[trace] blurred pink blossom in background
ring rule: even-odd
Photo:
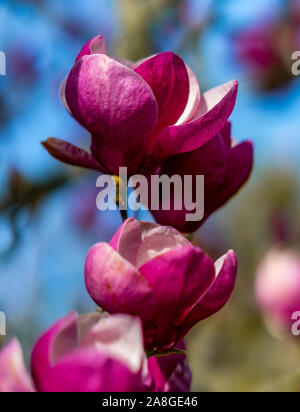
[[[255,288],[256,299],[272,330],[277,333],[292,336],[292,326],[295,321],[293,314],[300,310],[300,256],[294,252],[289,250],[274,249],[268,251],[268,253],[260,264],[257,272]]]
[[[234,37],[234,50],[236,56],[252,77],[253,82],[263,89],[273,89],[287,85],[293,78],[291,71],[291,57],[293,52],[299,50],[300,46],[300,24],[299,1],[297,0],[290,3],[285,15],[281,15],[269,20],[261,20],[238,31]]]

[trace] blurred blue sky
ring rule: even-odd
[[[41,148],[40,141],[50,136],[54,136],[86,145],[89,137],[68,114],[60,102],[58,95],[58,85],[70,68],[84,41],[97,34],[104,34],[112,44],[120,31],[117,0],[60,0],[40,2],[41,8],[34,7],[35,2],[12,1],[2,0],[0,7],[0,49],[7,53],[7,76],[0,78],[0,111],[0,150],[1,186],[0,195],[5,192],[8,173],[15,166],[22,174],[36,181],[68,168],[57,163]],[[7,313],[12,335],[15,331],[14,327],[25,319],[34,319],[39,322],[39,330],[75,307],[81,307],[85,310],[95,307],[84,290],[83,269],[86,252],[93,242],[109,238],[120,222],[115,213],[97,217],[98,221],[97,231],[84,235],[74,224],[71,211],[75,202],[81,202],[73,196],[75,182],[72,187],[62,188],[46,199],[33,224],[29,224],[26,212],[18,218],[18,224],[22,229],[22,238],[13,254],[4,255],[0,259],[0,309]],[[257,170],[273,167],[299,168],[300,146],[298,142],[300,135],[299,109],[300,105],[300,78],[293,81],[288,87],[269,93],[259,93],[254,89],[245,72],[233,58],[231,36],[236,29],[262,19],[273,19],[281,12],[285,2],[277,0],[263,0],[259,2],[234,0],[205,0],[201,6],[199,0],[194,0],[193,15],[202,19],[211,6],[218,18],[207,29],[198,44],[199,64],[193,67],[197,58],[188,51],[183,57],[195,70],[202,85],[208,88],[235,78],[240,80],[240,91],[236,108],[232,117],[234,137],[238,140],[251,139],[255,142]],[[162,28],[154,27],[153,34],[158,48],[157,52],[176,47],[183,29],[179,28],[168,36],[162,35]],[[12,237],[10,226],[6,218],[0,218],[0,253],[9,247]],[[15,65],[17,61],[22,69],[18,70]]]

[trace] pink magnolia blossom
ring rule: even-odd
[[[239,59],[248,67],[255,69],[263,69],[272,67],[280,61],[280,56],[278,52],[278,47],[274,40],[275,35],[274,30],[274,24],[265,22],[265,23],[248,28],[237,35],[235,40],[236,52]]]
[[[77,57],[76,62],[61,89],[62,99],[75,119],[92,134],[91,154],[67,142],[52,138],[43,143],[50,154],[59,160],[69,164],[118,175],[120,167],[128,167],[128,175],[144,172],[148,173],[168,158],[176,154],[190,152],[201,147],[217,134],[225,125],[234,108],[238,86],[236,80],[226,83],[201,95],[198,81],[193,73],[178,56],[171,52],[166,52],[147,58],[135,63],[109,57],[106,53],[105,41],[102,36],[97,36],[88,42]]]
[[[222,206],[241,189],[248,179],[252,171],[253,165],[253,144],[249,141],[245,141],[240,144],[236,144],[231,138],[231,124],[228,122],[222,130],[212,139],[200,148],[189,153],[176,155],[167,160],[163,164],[156,172],[156,174],[169,176],[180,175],[183,183],[182,200],[182,210],[176,210],[176,194],[172,185],[171,188],[171,205],[170,210],[163,210],[162,205],[162,198],[159,210],[152,210],[152,214],[157,222],[162,225],[169,225],[184,233],[191,233],[196,231],[212,213]],[[204,175],[204,216],[202,220],[194,221],[187,221],[186,215],[195,212],[186,209],[184,205],[184,194],[185,192],[184,177],[188,175],[193,176],[193,180],[192,189],[194,194],[196,189],[196,175]]]
[[[284,18],[273,18],[269,20],[257,22],[253,25],[243,29],[234,36],[233,47],[237,58],[246,69],[250,75],[254,83],[263,90],[271,90],[288,84],[294,77],[291,72],[291,58],[292,54],[295,50],[299,50],[300,41],[299,34],[299,1],[289,2]]]
[[[146,349],[154,349],[163,350],[174,347],[187,333],[195,324],[219,311],[226,303],[230,297],[234,287],[237,271],[237,262],[235,253],[231,250],[215,264],[201,249],[192,245],[185,237],[172,227],[164,227],[148,222],[139,222],[135,219],[128,219],[120,228],[110,243],[98,243],[91,248],[86,259],[85,270],[85,279],[87,290],[95,302],[106,311],[110,313],[125,313],[139,316],[143,322]]]
[[[292,335],[292,326],[297,319],[293,318],[293,314],[300,311],[300,256],[291,251],[276,249],[272,249],[266,256],[261,263],[257,271],[256,283],[255,287],[256,297],[258,303],[266,317],[268,324],[274,332],[281,334],[287,334]]]
[[[32,379],[29,375],[24,364],[21,346],[16,339],[10,342],[0,353],[0,392],[86,392],[141,391],[145,389],[143,374],[145,359],[142,330],[139,319],[125,315],[105,316],[96,313],[80,317],[75,313],[61,319],[45,333],[41,337],[34,347],[31,360],[32,370]]]

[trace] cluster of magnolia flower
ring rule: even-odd
[[[193,245],[183,233],[191,233],[198,229],[206,218],[230,199],[248,179],[253,165],[253,148],[251,142],[233,143],[228,119],[234,107],[237,93],[237,81],[230,82],[201,95],[198,83],[190,68],[175,54],[167,52],[133,63],[107,56],[103,37],[98,36],[84,46],[61,90],[62,98],[73,117],[90,132],[92,137],[91,153],[66,142],[52,138],[43,143],[51,155],[65,163],[116,175],[121,167],[127,167],[129,174],[173,174],[192,175],[203,174],[205,178],[205,218],[200,222],[185,222],[186,210],[154,211],[153,215],[158,224],[137,221],[133,218],[125,220],[110,243],[98,243],[89,250],[85,265],[85,284],[90,295],[103,312],[80,316],[72,314],[60,320],[37,341],[31,356],[32,378],[26,370],[20,345],[15,339],[0,352],[0,391],[189,391],[192,375],[187,364],[183,339],[194,325],[218,312],[227,302],[232,294],[237,273],[237,258],[231,250],[215,263],[200,248]]]

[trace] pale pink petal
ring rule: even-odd
[[[104,317],[89,329],[80,342],[80,347],[93,347],[98,351],[123,363],[133,372],[141,372],[142,370],[145,359],[143,334],[141,322],[139,318],[129,316],[120,314],[121,315],[112,315]]]
[[[17,339],[14,339],[0,351],[0,392],[35,392],[31,379],[26,369],[23,356],[23,352],[20,344]]]
[[[198,110],[200,103],[201,99],[201,95],[199,83],[195,75],[191,69],[188,65],[186,65],[187,73],[188,71],[189,81],[189,90],[190,88],[189,96],[187,104],[183,113],[177,122],[176,125],[181,125],[190,121],[194,118]]]
[[[113,248],[124,258],[129,262],[135,266],[136,264],[137,252],[140,244],[142,240],[141,233],[142,235],[142,228],[140,223],[134,218],[130,218],[125,221],[120,227],[113,237],[109,244]]]
[[[169,251],[174,248],[177,248],[181,246],[189,246],[192,244],[183,235],[171,226],[162,226],[151,223],[145,222],[141,222],[142,230],[142,240],[137,250],[136,261],[136,266],[140,267],[150,260]]]
[[[114,236],[109,245],[114,248],[120,255],[135,266],[138,267],[142,266],[146,261],[175,247],[189,245],[190,243],[184,236],[175,229],[171,227],[165,227],[149,222],[139,222],[134,218],[130,218],[124,222]]]
[[[67,78],[66,76],[61,83],[59,88],[59,92],[60,98],[63,104],[69,113],[71,113],[70,109],[66,100],[66,96],[65,94],[66,90]]]

